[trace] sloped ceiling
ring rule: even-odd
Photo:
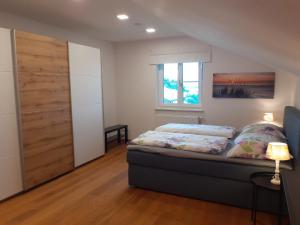
[[[79,31],[94,37],[112,41],[123,41],[187,35],[253,59],[264,64],[300,75],[300,0],[294,0],[25,0],[0,0],[0,11],[8,12],[64,28]],[[126,23],[121,23],[115,19],[115,15],[121,12],[128,12],[132,19]],[[144,28],[149,24],[159,29],[156,34],[150,36],[144,33]]]
[[[284,70],[295,73],[300,75],[300,0],[189,0],[132,0],[167,23],[186,34],[193,37],[212,44],[251,58],[262,63]]]

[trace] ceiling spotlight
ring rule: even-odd
[[[128,20],[129,18],[129,16],[125,14],[120,14],[116,16],[119,20]]]
[[[146,29],[146,32],[149,33],[155,33],[157,31],[155,30],[157,29],[153,28],[150,27]]]

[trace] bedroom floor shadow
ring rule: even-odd
[[[127,167],[126,156],[126,146],[123,144],[110,150],[105,156],[86,165],[64,176],[21,195],[15,197],[1,203],[0,206],[0,225],[7,225],[117,225],[210,225],[251,225],[250,214],[250,210],[243,209],[204,201],[181,197],[134,188],[128,187]],[[257,225],[277,225],[277,217],[271,214],[263,213],[258,213]],[[287,221],[282,225],[288,225]]]

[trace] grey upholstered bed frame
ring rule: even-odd
[[[247,208],[251,208],[252,190],[252,185],[249,180],[250,175],[255,172],[272,172],[274,168],[258,166],[204,160],[174,157],[140,151],[128,150],[127,160],[129,165],[129,185],[131,186],[167,193],[188,197],[217,202]],[[300,144],[300,113],[295,107],[286,107],[284,117],[284,130],[288,139],[289,148],[296,160],[298,159]],[[278,196],[272,192],[260,192],[263,197],[259,198],[258,208],[263,211],[276,212],[278,204]]]

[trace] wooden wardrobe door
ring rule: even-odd
[[[68,45],[66,41],[61,41],[57,39],[19,31],[15,31],[16,64],[18,81],[20,123],[23,157],[23,172],[24,188],[28,189],[65,173],[73,169],[74,167],[71,108],[70,91],[70,83],[68,53]]]

